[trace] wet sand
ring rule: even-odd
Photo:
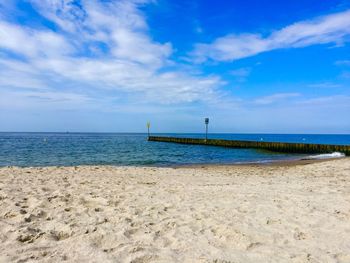
[[[254,165],[157,168],[95,166],[27,168],[8,167],[0,169],[0,262],[104,262],[297,262],[350,262],[350,158],[329,161],[280,165]]]

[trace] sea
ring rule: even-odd
[[[33,133],[1,132],[0,137],[0,166],[18,166],[23,167],[46,166],[106,165],[121,166],[174,166],[206,164],[233,164],[256,163],[267,163],[285,160],[295,160],[309,158],[319,158],[336,157],[341,155],[336,153],[329,155],[291,154],[273,152],[255,149],[239,149],[198,145],[189,145],[147,141],[147,134],[139,133]],[[289,142],[310,143],[350,145],[350,135],[325,135],[297,134],[209,134],[207,138],[218,139],[278,142]],[[151,134],[157,136],[176,136],[181,137],[204,138],[205,134]]]

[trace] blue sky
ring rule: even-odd
[[[25,0],[17,1],[0,0],[0,131],[49,131],[142,132],[146,130],[146,122],[150,119],[153,132],[202,132],[204,125],[204,117],[211,117],[210,128],[211,132],[257,133],[350,133],[350,1],[339,0],[325,1],[308,0],[282,1],[214,1],[136,0],[123,1],[93,0]]]

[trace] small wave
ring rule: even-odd
[[[242,165],[240,164],[244,165],[248,165],[253,164],[251,165],[260,164],[269,164],[281,161],[283,161],[283,159],[275,159],[277,160],[269,159],[265,159],[267,160],[262,160],[246,161],[238,161],[230,163],[222,163],[225,164],[229,164]]]
[[[322,154],[309,156],[305,158],[303,158],[303,160],[318,159],[323,159],[336,158],[340,158],[345,157],[345,154],[343,153],[338,152],[334,152],[332,153]]]

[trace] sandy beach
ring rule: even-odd
[[[115,262],[211,262],[215,263],[240,262],[350,262],[350,158],[308,164],[278,165],[221,166],[169,168],[92,166],[29,168],[6,167],[0,169],[0,262]]]

